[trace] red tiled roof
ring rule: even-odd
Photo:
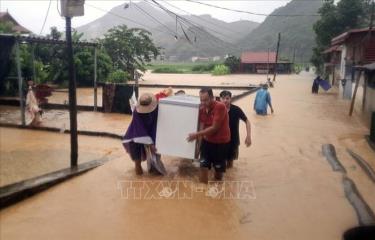
[[[275,63],[276,61],[276,52],[269,52],[269,56],[268,57],[268,52],[243,52],[241,55],[241,63],[267,63],[267,62],[271,63]]]

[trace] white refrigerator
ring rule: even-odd
[[[186,137],[187,139],[189,133],[196,132],[198,129],[198,123],[200,99],[198,97],[186,95],[180,95],[176,96],[172,96],[167,98],[160,99],[159,103],[156,139],[156,144],[157,152],[163,155],[167,155],[172,156],[190,159],[196,159],[197,157],[196,141],[191,142],[187,142]]]

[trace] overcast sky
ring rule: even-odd
[[[0,0],[0,11],[4,11],[8,10],[15,19],[22,25],[37,34],[41,32],[42,26],[46,15],[50,0]],[[230,22],[241,20],[250,20],[258,22],[262,22],[265,17],[252,15],[243,13],[237,13],[201,5],[194,3],[180,0],[167,1],[180,8],[193,14],[209,14],[214,17],[225,21]],[[276,8],[286,5],[291,0],[250,0],[212,1],[199,0],[205,2],[214,5],[235,9],[260,13],[269,14]],[[60,31],[64,30],[65,23],[64,19],[59,16],[58,10],[60,2],[56,0],[52,0],[47,20],[42,34],[48,34],[51,26],[57,26]],[[100,17],[106,13],[86,5],[85,8],[85,15],[81,17],[77,17],[73,18],[72,22],[73,28],[90,22]],[[86,0],[86,3],[108,11],[114,7],[131,1],[118,0],[114,1],[92,0]],[[166,5],[165,6],[176,12],[183,13]],[[158,2],[163,3],[163,1]]]

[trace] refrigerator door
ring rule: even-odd
[[[180,96],[174,96],[166,98],[160,100],[159,104],[156,140],[156,147],[159,154],[173,156],[190,159],[195,159],[196,151],[196,142],[187,142],[186,137],[187,139],[189,133],[196,132],[198,128],[198,123],[199,107],[200,101],[198,97],[184,95]]]

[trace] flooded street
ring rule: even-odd
[[[23,180],[28,179],[59,170],[70,167],[70,136],[67,134],[52,133],[48,132],[16,129],[0,128],[0,143],[1,147],[0,166],[0,187]],[[123,153],[119,140],[105,138],[84,136],[79,136],[79,163],[81,163],[104,158],[108,158],[112,159],[120,156],[119,152]]]
[[[338,157],[370,208],[375,211],[375,185],[347,152],[347,147],[362,156],[375,169],[375,154],[362,137],[370,132],[360,115],[358,105],[352,117],[348,116],[350,102],[341,99],[336,89],[311,95],[312,74],[302,72],[301,75],[279,75],[275,87],[270,89],[275,113],[264,117],[256,115],[252,109],[255,93],[234,102],[244,110],[252,125],[252,146],[247,149],[244,145],[245,124],[240,123],[241,142],[239,160],[234,162],[234,168],[227,171],[224,180],[229,184],[243,183],[233,192],[238,193],[226,198],[209,195],[210,186],[198,183],[198,168],[189,160],[162,156],[168,175],[164,177],[147,174],[135,176],[133,163],[123,149],[120,141],[106,138],[79,136],[80,162],[108,156],[114,159],[102,166],[52,188],[1,211],[0,239],[187,239],[302,240],[340,240],[344,231],[358,225],[356,213],[345,196],[342,184],[343,173],[334,172],[322,153],[322,144],[334,144]],[[0,128],[1,152],[1,176],[17,178],[16,172],[28,167],[28,161],[41,172],[50,171],[57,166],[61,168],[69,163],[69,135],[4,128]],[[234,85],[242,86],[264,82],[266,77],[262,75],[231,75],[223,77],[214,77],[207,75],[146,74],[144,83],[208,85]],[[78,128],[93,131],[103,131],[122,134],[131,120],[128,115],[80,112],[78,116]],[[185,181],[184,187],[192,191],[185,198],[180,198],[176,194],[160,196],[160,181],[174,182]],[[61,123],[68,123],[68,113],[64,111],[46,112],[50,120],[43,122],[43,126],[62,126]],[[10,107],[1,108],[1,122],[7,121],[9,114],[15,114]],[[10,170],[4,163],[10,161],[16,161]],[[144,187],[144,196],[139,191],[139,185]],[[60,162],[51,168],[50,161]],[[57,121],[52,119],[59,114]],[[180,191],[187,190],[183,188],[176,189]]]

